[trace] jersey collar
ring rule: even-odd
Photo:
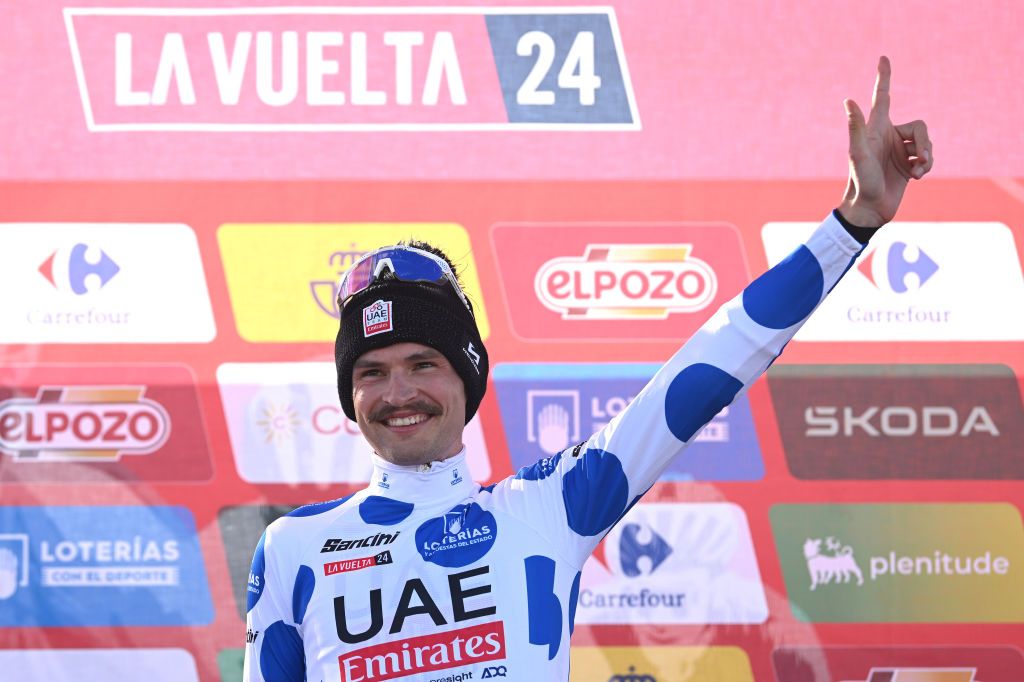
[[[373,471],[368,488],[369,494],[399,499],[410,502],[421,501],[425,502],[452,499],[462,499],[475,493],[479,486],[472,480],[466,460],[466,451],[464,447],[457,455],[444,460],[416,466],[402,466],[391,463],[374,454],[372,455]]]

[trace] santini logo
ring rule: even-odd
[[[378,547],[376,546],[392,544],[400,534],[400,531],[393,534],[379,533],[365,538],[353,540],[338,539],[332,538],[326,540],[320,552],[322,553],[344,551],[355,548]]]

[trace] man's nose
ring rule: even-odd
[[[409,402],[416,396],[417,392],[415,387],[403,373],[399,372],[391,372],[388,377],[388,382],[383,397],[386,402],[392,405],[403,405]]]

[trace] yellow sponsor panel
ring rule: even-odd
[[[573,647],[571,651],[570,682],[723,682],[755,682],[746,652],[737,647],[696,647]]]
[[[478,274],[468,234],[461,225],[449,223],[234,224],[220,225],[217,235],[237,328],[241,337],[250,342],[313,342],[334,341],[338,326],[338,312],[334,296],[339,278],[360,256],[379,247],[403,240],[417,239],[429,242],[444,250],[453,261],[473,306],[482,339],[489,337],[489,325],[483,302]]]

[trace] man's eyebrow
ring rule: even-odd
[[[444,356],[440,352],[434,349],[427,349],[425,350],[416,352],[404,357],[402,361],[409,362],[417,362],[425,360],[435,360]],[[374,368],[384,366],[383,362],[367,359],[364,357],[356,360],[353,365],[353,369]]]
[[[419,351],[410,355],[405,358],[406,361],[416,362],[416,361],[436,359],[443,356],[440,352],[434,349],[428,349],[423,351]]]

